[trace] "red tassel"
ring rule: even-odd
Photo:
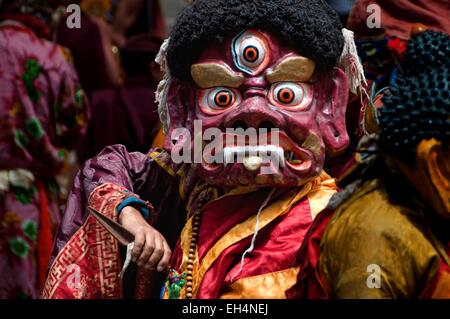
[[[37,254],[38,276],[38,285],[41,290],[44,286],[47,275],[48,265],[50,259],[53,242],[53,238],[51,230],[51,223],[47,196],[45,188],[41,181],[37,181],[36,184],[39,194],[39,207],[40,211],[39,218],[39,226],[37,244]]]
[[[388,41],[387,45],[390,50],[398,61],[402,61],[403,59],[403,55],[406,50],[406,41],[403,40],[399,38],[392,38]]]

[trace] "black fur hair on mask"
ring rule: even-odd
[[[450,53],[450,37],[442,33],[433,31],[427,31],[409,41],[405,55],[405,60],[402,65],[403,72],[398,75],[391,90],[392,95],[386,95],[383,99],[384,104],[380,116],[380,142],[386,152],[400,158],[406,162],[413,164],[417,145],[424,139],[435,138],[448,148],[450,141],[450,61],[448,57]]]
[[[323,0],[196,0],[193,4],[186,7],[179,15],[175,26],[172,32],[167,54],[167,59],[172,75],[180,79],[190,79],[190,66],[206,46],[213,41],[217,42],[224,37],[236,34],[246,29],[253,28],[275,33],[285,42],[289,44],[303,55],[314,60],[319,71],[327,71],[335,66],[342,52],[344,41],[342,34],[342,27],[338,15]]]

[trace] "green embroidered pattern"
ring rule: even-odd
[[[36,80],[40,74],[41,72],[41,67],[36,60],[31,58],[32,59],[28,59],[25,63],[25,71],[22,77],[27,93],[31,100],[34,103],[38,101],[40,97],[40,93],[34,84],[34,80]]]
[[[14,237],[9,240],[9,246],[11,251],[16,255],[23,258],[26,257],[30,249],[29,244],[21,237]]]
[[[25,220],[21,225],[22,230],[25,236],[32,241],[35,241],[37,238],[37,223],[31,220]]]
[[[12,186],[11,188],[14,192],[16,196],[16,199],[21,203],[25,205],[32,203],[35,192],[37,191],[35,187],[31,187],[30,189],[26,189],[22,187],[16,186]]]
[[[14,140],[17,146],[18,145],[20,148],[25,149],[29,142],[29,140],[25,133],[21,130],[14,130]]]
[[[60,159],[64,159],[66,154],[66,151],[63,149],[59,149],[58,152],[58,156]]]
[[[82,108],[83,104],[84,92],[80,84],[77,84],[75,95],[75,101],[76,105],[78,108]]]
[[[44,131],[40,122],[37,118],[33,117],[26,121],[26,126],[27,130],[34,138],[39,139],[43,137],[45,132]]]

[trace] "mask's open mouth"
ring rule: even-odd
[[[264,166],[270,166],[276,170],[280,168],[286,167],[295,173],[300,174],[306,172],[311,168],[313,157],[312,153],[308,150],[302,148],[290,139],[284,131],[274,131],[274,132],[263,134],[258,134],[257,138],[247,138],[241,135],[235,134],[224,133],[220,141],[213,141],[214,148],[210,148],[210,156],[204,159],[202,165],[206,170],[211,171],[230,165],[239,164],[243,165],[248,172],[257,172]]]

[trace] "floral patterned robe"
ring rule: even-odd
[[[87,112],[87,102],[78,83],[77,76],[69,60],[69,56],[61,47],[40,37],[23,24],[13,20],[5,20],[0,23],[0,264],[0,298],[33,298],[39,296],[46,273],[53,237],[53,231],[58,227],[61,218],[57,200],[57,185],[54,178],[63,166],[67,152],[85,131]]]

